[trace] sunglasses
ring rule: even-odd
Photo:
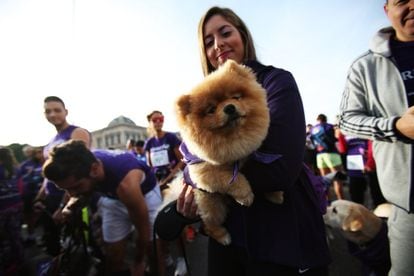
[[[151,118],[151,121],[154,123],[160,123],[164,122],[164,116],[161,116],[157,117]]]

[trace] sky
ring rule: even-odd
[[[122,115],[131,119],[138,125],[147,126],[146,115],[153,110],[161,110],[165,116],[164,130],[178,132],[174,112],[174,101],[203,79],[198,51],[197,32],[198,21],[207,9],[214,5],[231,8],[242,18],[252,33],[258,58],[262,63],[285,69],[292,73],[298,85],[303,101],[307,123],[314,123],[318,114],[323,113],[328,116],[328,121],[333,122],[338,111],[347,72],[352,61],[368,49],[371,38],[378,29],[390,25],[383,9],[384,0],[254,0],[225,0],[219,1],[195,0],[0,0],[0,146],[15,143],[35,145],[45,145],[56,133],[54,127],[48,123],[43,114],[43,98],[53,95],[63,98],[69,113],[67,121],[92,131],[104,128],[115,118]]]

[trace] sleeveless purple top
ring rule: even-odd
[[[79,126],[70,125],[69,126],[60,132],[56,134],[56,136],[44,147],[43,154],[45,159],[47,159],[50,151],[52,150],[52,148],[67,141],[71,139],[71,136],[73,132]],[[56,187],[56,186],[53,182],[48,180],[47,184],[46,185],[46,194],[48,195],[52,195],[59,196],[64,194],[64,191]]]

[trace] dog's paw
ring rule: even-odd
[[[229,245],[231,242],[231,237],[227,229],[221,226],[207,225],[205,225],[205,228],[207,235],[214,239],[219,243],[223,245]]]
[[[231,237],[229,233],[226,233],[225,235],[221,237],[216,239],[217,241],[223,245],[225,245],[225,246],[230,244],[231,242]]]
[[[236,201],[240,204],[244,206],[249,206],[253,203],[254,199],[254,194],[252,193],[247,193],[245,197],[241,197],[236,199]]]

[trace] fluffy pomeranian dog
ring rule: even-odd
[[[240,204],[247,206],[252,204],[254,196],[247,180],[239,171],[244,159],[258,149],[267,134],[270,121],[266,98],[266,92],[256,80],[254,73],[249,68],[230,60],[209,75],[198,85],[187,94],[180,96],[176,103],[176,112],[179,129],[184,142],[181,148],[187,165],[183,175],[188,175],[195,187],[195,197],[199,214],[203,222],[207,234],[225,246],[231,242],[231,238],[227,230],[222,226],[227,214],[227,203],[228,195]],[[283,192],[275,192],[265,196],[274,203],[283,203]]]

